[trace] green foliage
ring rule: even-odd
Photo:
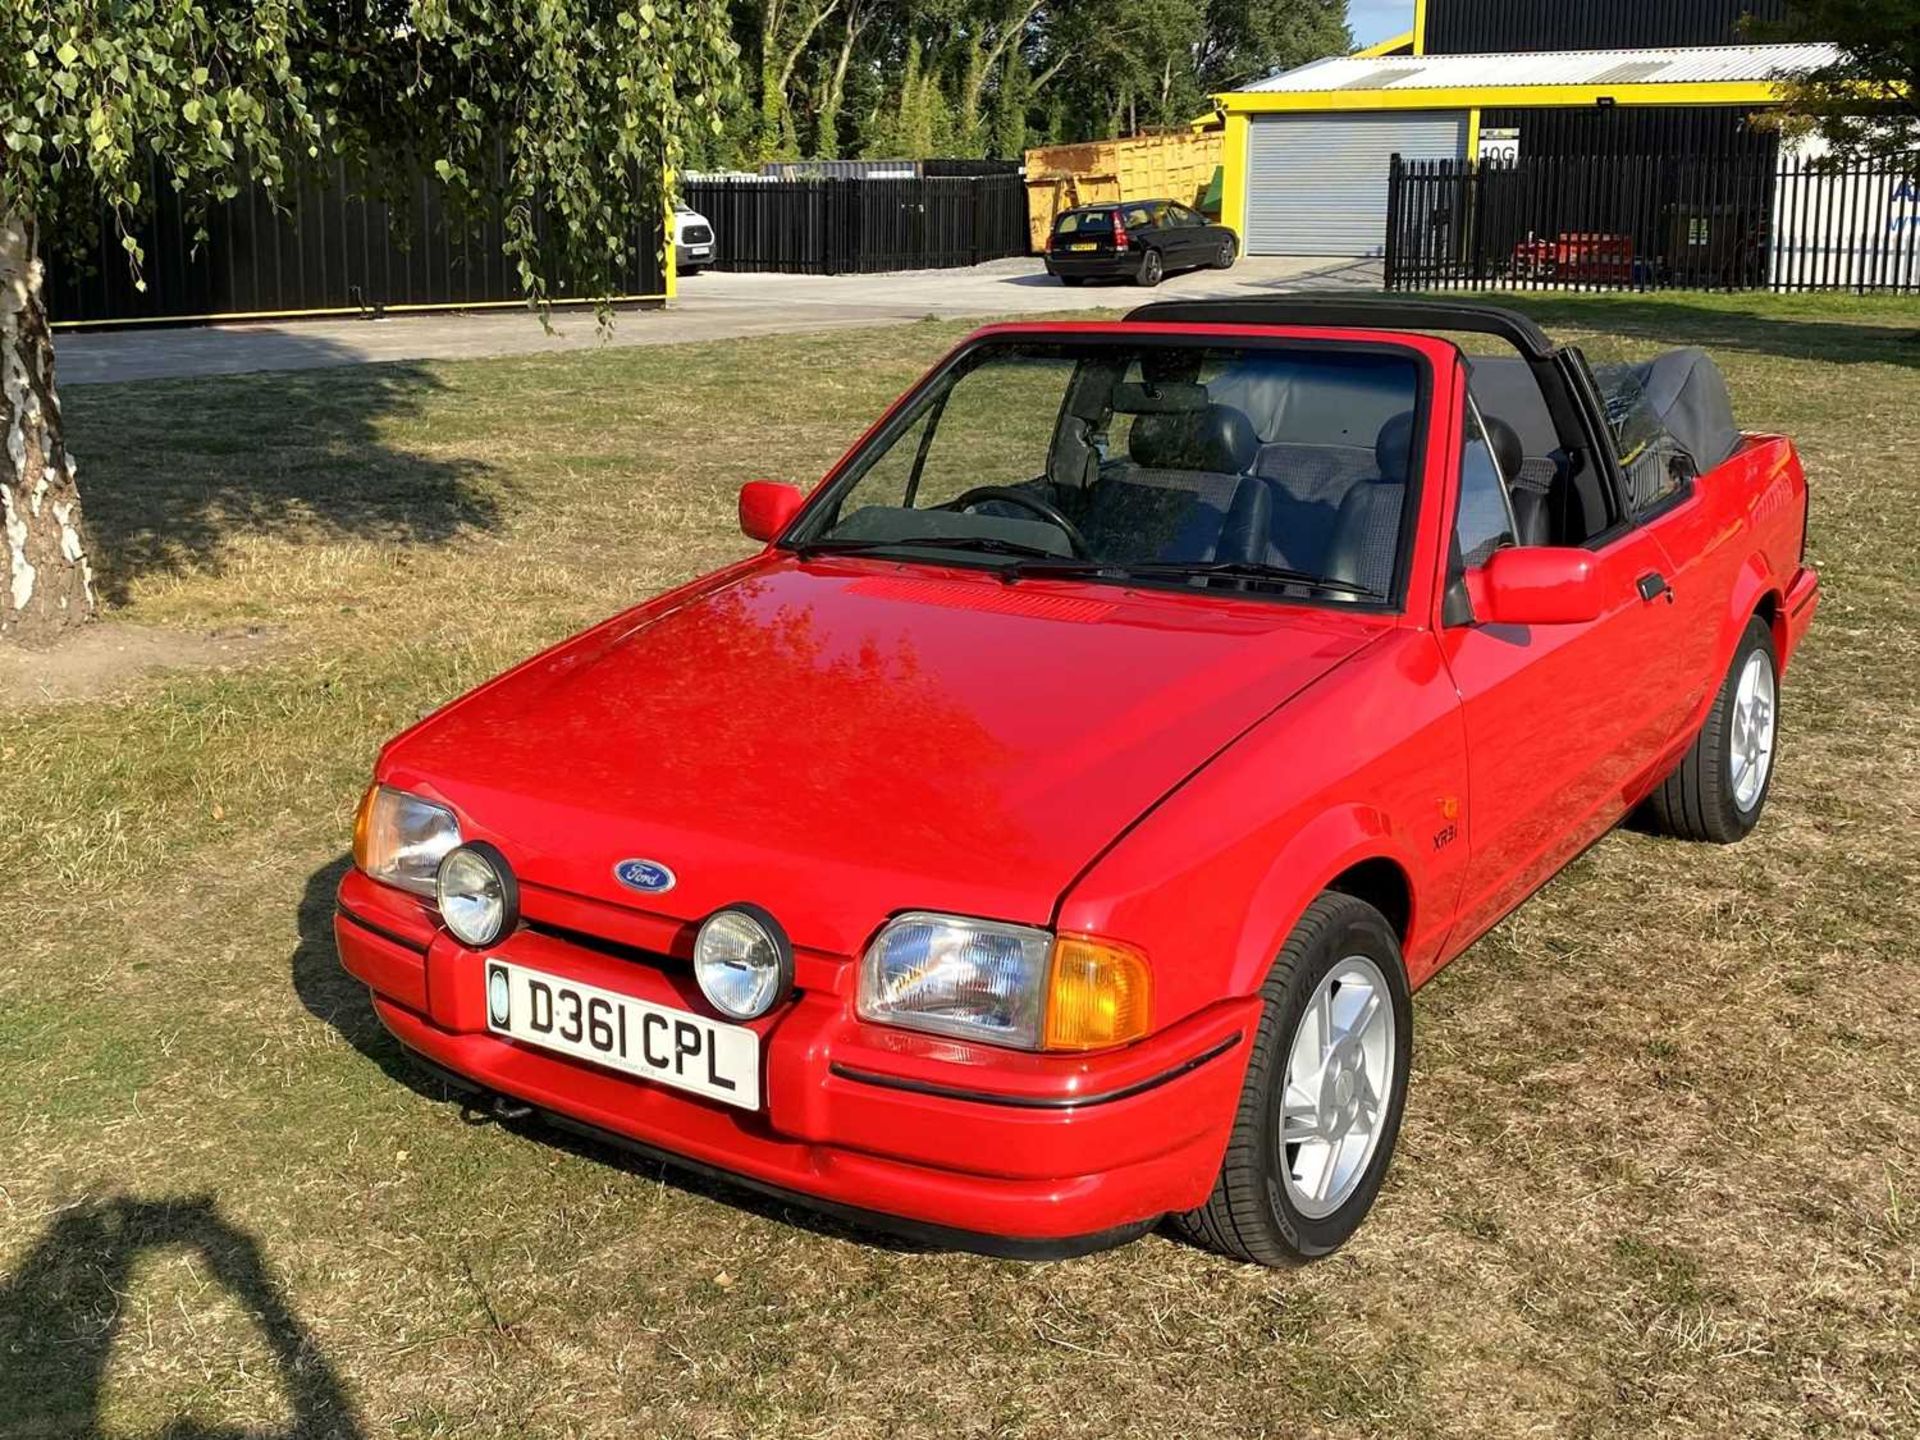
[[[785,153],[842,154],[850,131],[868,156],[992,155],[1014,159],[1030,144],[1103,137],[1140,128],[1181,127],[1208,108],[1210,94],[1271,71],[1350,48],[1343,0],[741,0],[735,30],[761,52],[754,106],[759,131],[734,157],[744,161]]]
[[[0,209],[33,217],[49,242],[81,244],[104,213],[136,270],[143,259],[132,229],[156,182],[181,194],[191,215],[252,181],[289,197],[307,169],[343,160],[386,198],[402,202],[409,175],[438,176],[455,213],[497,212],[528,300],[614,294],[668,170],[723,167],[774,155],[1019,155],[1026,145],[1181,124],[1206,108],[1209,92],[1347,45],[1341,0],[633,0],[0,0]]]
[[[1023,54],[1016,48],[1008,50],[993,104],[991,147],[993,155],[1009,157],[1021,155],[1028,146],[1027,134],[1031,93],[1031,76]]]
[[[543,306],[563,285],[577,296],[613,294],[643,217],[658,214],[667,170],[679,164],[691,136],[716,132],[733,84],[736,51],[722,0],[6,0],[0,21],[0,208],[31,217],[54,239],[80,231],[103,209],[112,216],[134,265],[142,258],[127,225],[151,197],[145,188],[154,174],[193,204],[229,197],[250,178],[284,195],[304,167],[338,158],[396,185],[413,168],[437,174],[458,206],[499,206],[509,252],[530,303]]]
[[[1346,20],[1346,0],[1207,0],[1203,37],[1197,63],[1198,78],[1205,91],[1212,92],[1233,88],[1279,68],[1291,68],[1330,54],[1343,53],[1353,46]]]
[[[38,218],[43,228],[59,235],[76,220],[90,221],[102,205],[120,223],[123,245],[139,259],[125,223],[150,197],[143,188],[149,155],[163,156],[167,183],[194,197],[226,198],[234,194],[244,165],[268,187],[282,188],[292,156],[319,153],[326,139],[297,60],[309,17],[296,3],[262,3],[245,8],[182,4],[164,0],[10,0],[0,12],[0,105],[6,150],[0,157],[0,209]]]
[[[1774,41],[1829,41],[1843,51],[1837,61],[1787,85],[1787,99],[1778,118],[1787,130],[1816,134],[1827,142],[1835,159],[1848,160],[1884,156],[1908,156],[1920,149],[1920,0],[1792,0],[1784,22],[1750,27],[1755,39]]]

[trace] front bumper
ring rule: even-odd
[[[405,1047],[475,1088],[534,1107],[566,1123],[832,1210],[968,1246],[1008,1253],[1070,1253],[1125,1237],[1162,1214],[1199,1205],[1211,1189],[1225,1148],[1258,1015],[1258,998],[1223,1002],[1120,1051],[1088,1056],[1029,1055],[862,1024],[852,1015],[854,964],[802,955],[796,999],[752,1026],[761,1036],[764,1105],[750,1113],[488,1034],[481,974],[485,957],[440,933],[422,904],[351,871],[342,884],[334,931],[345,968],[370,986],[379,1018]],[[642,962],[525,928],[492,952],[559,975],[709,1016],[687,964]]]
[[[675,242],[675,260],[676,270],[682,271],[710,266],[715,262],[716,256],[714,244],[690,245]]]

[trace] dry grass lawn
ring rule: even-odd
[[[1378,1210],[1346,1251],[1297,1273],[1245,1270],[1159,1237],[1091,1258],[1039,1267],[906,1249],[549,1135],[474,1122],[407,1073],[334,955],[327,927],[353,804],[384,736],[549,639],[741,552],[731,496],[745,478],[812,479],[961,328],[940,323],[803,338],[74,390],[66,403],[115,618],[176,633],[265,634],[247,663],[143,678],[115,696],[0,710],[0,1436],[1092,1436],[1920,1434],[1920,865],[1919,304],[1837,300],[1600,298],[1540,307],[1600,359],[1705,338],[1725,364],[1744,423],[1794,434],[1814,480],[1813,543],[1828,601],[1785,690],[1783,766],[1763,828],[1731,850],[1611,836],[1421,993],[1409,1123]]]

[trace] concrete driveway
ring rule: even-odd
[[[341,319],[58,332],[55,340],[60,385],[307,368],[382,361],[493,357],[615,345],[675,344],[745,336],[893,324],[924,318],[998,317],[1131,307],[1152,298],[1269,294],[1324,289],[1379,290],[1382,272],[1378,261],[1244,258],[1230,271],[1200,271],[1170,277],[1153,292],[1125,284],[1092,284],[1070,290],[1046,275],[1038,260],[1022,258],[962,269],[833,277],[709,272],[682,279],[679,297],[666,309],[621,314],[609,335],[601,336],[589,312],[556,314],[553,334],[520,309],[399,315],[379,320]]]

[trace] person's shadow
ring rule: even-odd
[[[164,1440],[263,1440],[268,1434],[310,1440],[358,1440],[364,1433],[355,1408],[331,1365],[291,1309],[254,1239],[224,1220],[210,1197],[150,1200],[121,1197],[89,1200],[63,1212],[0,1289],[0,1440],[18,1436],[96,1436],[101,1433],[101,1400],[131,1273],[146,1252],[181,1248],[196,1254],[207,1272],[250,1317],[270,1349],[291,1417],[278,1432],[178,1416],[157,1433]]]

